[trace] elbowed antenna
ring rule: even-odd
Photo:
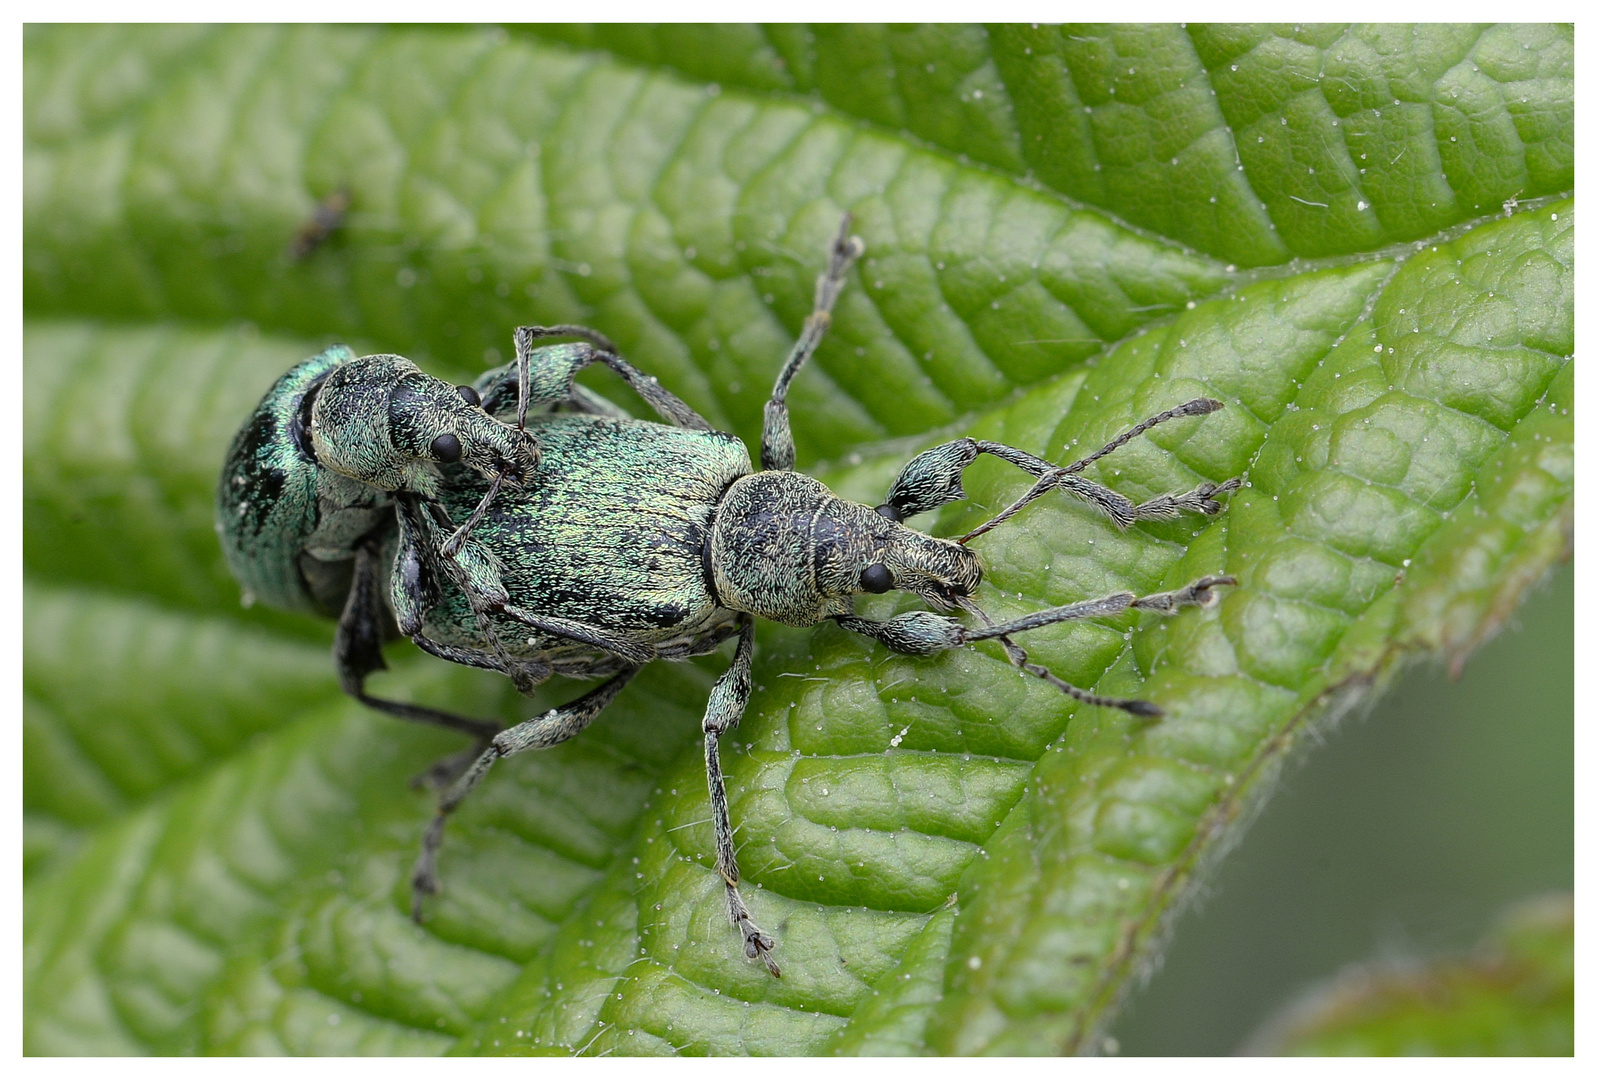
[[[1093,453],[1069,465],[1040,472],[1032,488],[994,517],[958,539],[962,545],[1002,524],[1040,496],[1060,486],[1097,507],[1124,529],[1139,518],[1172,516],[1184,509],[1210,514],[1218,512],[1219,506],[1211,497],[1216,494],[1234,491],[1240,486],[1241,478],[1234,478],[1221,484],[1205,483],[1190,492],[1137,505],[1116,492],[1077,476],[1089,465],[1113,452],[1154,427],[1173,419],[1205,415],[1223,408],[1225,403],[1213,398],[1196,398],[1143,420]]]
[[[1013,641],[1009,635],[1068,621],[1116,615],[1130,609],[1149,610],[1168,615],[1188,606],[1211,607],[1218,601],[1217,586],[1236,586],[1238,579],[1229,575],[1213,575],[1203,577],[1178,590],[1138,597],[1126,590],[1105,597],[1047,609],[997,624],[968,597],[958,597],[955,602],[983,623],[983,627],[964,631],[964,643],[996,639],[1002,645],[1010,662],[1023,671],[1048,683],[1068,695],[1087,704],[1117,708],[1137,716],[1156,718],[1164,714],[1160,707],[1146,700],[1101,696],[1075,686],[1055,675],[1045,667],[1031,661],[1025,649]]]

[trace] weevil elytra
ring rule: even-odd
[[[234,441],[220,484],[218,530],[232,567],[248,591],[275,606],[340,613],[334,658],[343,688],[363,703],[404,719],[440,725],[475,737],[475,747],[434,767],[442,792],[412,875],[414,917],[439,886],[436,864],[447,818],[500,758],[561,743],[583,730],[649,660],[701,656],[735,636],[733,662],[713,686],[702,724],[718,873],[746,955],[779,976],[772,937],[756,925],[744,901],[720,761],[720,740],[740,719],[750,697],[755,616],[803,627],[828,619],[902,654],[927,655],[995,639],[1015,666],[1083,702],[1157,717],[1154,703],[1098,695],[1071,685],[1031,660],[1011,636],[1042,626],[1138,609],[1170,614],[1188,605],[1211,605],[1231,577],[1206,575],[1177,590],[1140,597],[1125,591],[995,623],[974,603],[982,566],[969,543],[1054,488],[1086,501],[1121,526],[1190,512],[1217,515],[1238,479],[1137,503],[1084,476],[1085,468],[1156,425],[1215,411],[1221,402],[1199,397],[1149,417],[1089,456],[1061,467],[1015,447],[964,437],[915,455],[876,507],[842,499],[797,471],[785,395],[824,335],[849,268],[864,250],[845,218],[817,282],[813,309],[778,375],[765,414],[758,470],[744,446],[627,362],[601,333],[578,327],[522,327],[514,335],[516,361],[462,388],[431,378],[397,355],[361,357],[335,346],[279,379]],[[504,673],[525,693],[554,673],[606,680],[575,700],[504,730],[497,723],[366,695],[365,678],[383,666],[381,643],[396,630],[443,659]],[[903,522],[964,497],[961,474],[981,453],[998,457],[1037,478],[1026,494],[962,538],[946,540],[916,531]],[[595,362],[617,371],[665,422],[637,420],[573,381],[579,370]],[[853,613],[857,594],[912,591],[930,606],[877,622]],[[554,336],[579,338],[573,343],[536,345]]]

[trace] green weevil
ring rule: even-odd
[[[1087,457],[1061,467],[1015,447],[965,437],[928,449],[908,462],[879,506],[849,502],[797,471],[785,395],[826,332],[848,270],[864,249],[845,217],[817,282],[813,309],[778,375],[765,412],[758,471],[744,446],[626,361],[604,335],[577,326],[523,327],[514,332],[515,361],[461,388],[431,377],[397,355],[359,356],[335,346],[280,378],[235,438],[220,483],[217,526],[229,563],[248,593],[278,607],[339,613],[334,660],[345,692],[390,715],[465,732],[477,742],[433,769],[442,793],[411,877],[414,918],[439,885],[436,867],[446,819],[500,758],[561,743],[582,731],[650,660],[697,657],[736,637],[733,661],[712,687],[702,725],[718,874],[746,955],[779,976],[774,939],[756,925],[743,897],[720,759],[720,741],[739,721],[750,698],[755,616],[803,628],[830,619],[899,653],[925,656],[993,639],[1017,667],[1085,703],[1157,717],[1154,703],[1101,696],[1071,685],[1030,659],[1011,635],[1063,621],[1212,604],[1231,576],[1204,576],[1177,590],[1140,597],[1125,591],[994,623],[974,602],[983,567],[968,543],[1055,488],[1087,501],[1123,528],[1139,520],[1220,512],[1237,478],[1138,503],[1083,476],[1086,467],[1158,424],[1215,411],[1222,402],[1200,397],[1151,416]],[[569,703],[511,727],[365,694],[365,678],[384,666],[380,647],[398,632],[443,659],[504,673],[525,693],[554,673],[606,681]],[[995,456],[1036,477],[1030,489],[985,524],[954,540],[925,535],[903,522],[964,497],[961,474],[981,453]],[[666,422],[637,420],[573,380],[593,362],[616,371]],[[854,614],[854,597],[893,589],[912,591],[930,606],[878,621]],[[536,345],[556,335],[580,341]]]

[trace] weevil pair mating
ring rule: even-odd
[[[515,332],[515,361],[457,388],[393,354],[361,357],[338,345],[294,367],[273,386],[232,444],[219,487],[218,527],[230,566],[247,591],[278,608],[338,614],[335,661],[343,690],[375,710],[469,734],[475,745],[430,771],[442,792],[412,874],[414,918],[439,888],[437,861],[447,819],[500,758],[561,743],[585,729],[648,661],[702,656],[735,636],[733,661],[712,687],[702,725],[717,869],[746,955],[779,976],[774,939],[756,925],[743,898],[720,758],[720,741],[739,721],[750,698],[755,616],[801,627],[830,619],[899,653],[924,656],[995,639],[1015,666],[1087,704],[1158,716],[1152,702],[1101,696],[1071,685],[1029,658],[1012,635],[1057,623],[1142,609],[1169,615],[1188,605],[1211,605],[1230,576],[1204,576],[1177,590],[1140,597],[1124,591],[995,623],[975,603],[982,562],[967,544],[1055,488],[1082,499],[1125,528],[1140,520],[1220,512],[1237,479],[1137,503],[1083,475],[1088,466],[1159,424],[1213,412],[1221,402],[1200,397],[1148,418],[1088,456],[1061,467],[1014,447],[966,437],[917,454],[876,507],[840,499],[814,478],[798,473],[785,395],[826,332],[850,267],[864,251],[845,216],[817,282],[813,309],[778,375],[765,412],[758,471],[743,445],[626,361],[603,334],[576,326],[522,327]],[[399,634],[445,660],[504,673],[526,694],[554,673],[605,681],[577,699],[513,726],[368,695],[364,681],[383,665],[382,643]],[[964,497],[961,474],[982,453],[998,457],[1036,478],[1030,489],[986,523],[957,539],[933,538],[904,523]],[[573,380],[596,362],[614,370],[661,419],[638,420]],[[912,591],[929,606],[879,621],[854,614],[854,597],[893,589]]]

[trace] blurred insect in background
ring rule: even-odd
[[[349,188],[345,186],[335,190],[319,201],[311,217],[298,227],[288,250],[288,257],[293,263],[305,260],[324,244],[334,232],[343,225],[352,203],[352,196]]]

